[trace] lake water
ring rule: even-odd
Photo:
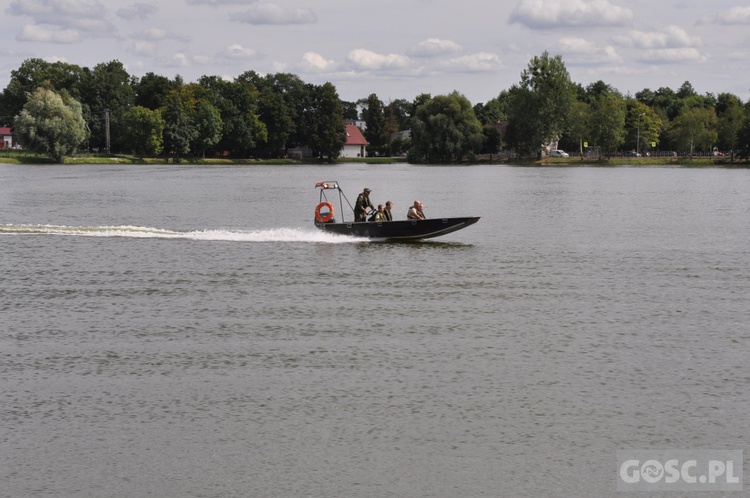
[[[616,496],[616,452],[627,449],[743,449],[750,432],[750,319],[750,171],[721,169],[369,165],[220,167],[41,165],[0,165],[0,495],[10,497],[542,497]],[[399,219],[416,197],[424,201],[427,217],[480,215],[480,223],[444,237],[417,243],[381,243],[323,235],[311,225],[318,198],[315,182],[337,179],[351,201],[367,185],[376,204],[392,199]]]

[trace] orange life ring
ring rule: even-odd
[[[321,203],[316,207],[315,214],[315,218],[317,222],[322,223],[327,223],[333,218],[334,214],[334,207],[332,203],[326,201]],[[329,212],[321,214],[321,209],[328,206]]]

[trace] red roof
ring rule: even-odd
[[[356,125],[352,124],[346,124],[346,130],[347,138],[346,145],[368,145],[367,141],[360,130]]]
[[[8,127],[0,127],[0,135],[12,135],[12,128]]]

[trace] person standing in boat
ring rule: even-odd
[[[386,221],[391,221],[393,220],[392,213],[393,204],[390,200],[386,202],[384,210],[385,220]]]
[[[367,216],[368,210],[374,210],[372,203],[369,198],[370,191],[372,190],[366,187],[363,192],[359,194],[355,203],[354,210],[355,221],[360,222],[367,221]]]
[[[422,220],[426,219],[423,211],[424,207],[421,201],[415,200],[413,205],[410,208],[407,214],[407,218],[410,219]]]

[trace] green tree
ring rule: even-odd
[[[489,154],[491,160],[493,154],[497,154],[501,150],[502,142],[502,138],[498,125],[486,124],[482,127],[483,139],[483,143],[481,151],[484,154]]]
[[[270,85],[264,85],[260,90],[258,102],[258,116],[267,128],[267,138],[258,144],[259,154],[265,157],[278,157],[285,154],[290,136],[294,133],[296,124],[292,119],[292,114],[288,108],[283,94]]]
[[[205,76],[199,79],[199,84],[203,89],[203,96],[220,111],[223,127],[222,137],[215,147],[236,157],[246,157],[255,150],[258,144],[267,140],[267,127],[257,116],[258,91],[254,83],[247,78],[238,78],[234,81],[227,81],[217,76]]]
[[[626,132],[625,143],[636,151],[641,152],[648,149],[651,143],[659,144],[659,134],[663,126],[662,120],[658,114],[651,108],[637,100],[630,100],[626,120]]]
[[[358,120],[359,116],[357,103],[355,102],[342,101],[342,105],[344,110],[343,115],[345,120]]]
[[[74,99],[80,101],[80,94],[81,84],[85,71],[79,66],[62,62],[55,62],[51,63],[38,58],[32,58],[24,61],[18,69],[11,71],[10,80],[0,99],[0,116],[17,116],[27,101],[27,94],[31,93],[38,88],[44,86],[59,93],[65,91]]]
[[[590,124],[590,129],[591,139],[595,146],[599,147],[600,155],[603,153],[611,154],[622,144],[625,134],[626,104],[622,96],[615,92],[605,93],[593,98],[591,105]]]
[[[383,103],[374,92],[365,99],[361,103],[362,107],[362,115],[365,122],[365,128],[364,137],[368,142],[371,149],[380,151],[383,146],[389,142],[385,132],[386,120]]]
[[[178,85],[165,77],[152,72],[148,72],[135,83],[133,85],[135,95],[134,100],[135,105],[154,110],[163,107],[167,96]]]
[[[222,136],[223,122],[222,124],[221,115],[218,109],[205,99],[200,99],[196,102],[193,114],[193,120],[197,135],[194,144],[194,148],[204,159],[206,150],[218,144]]]
[[[738,157],[746,159],[750,159],[750,103],[747,103],[744,107],[744,118],[738,132],[737,144],[736,148]]]
[[[163,151],[163,135],[165,123],[161,115],[161,111],[157,109],[153,110],[140,106],[136,106],[126,111],[122,118],[123,124],[123,142],[126,149],[132,150],[133,154],[140,157],[153,156],[157,156]]]
[[[21,143],[27,148],[35,152],[48,155],[56,162],[63,163],[66,156],[73,154],[86,137],[85,123],[82,116],[81,104],[64,93],[62,96],[49,88],[40,87],[28,96],[28,100],[21,111],[14,120],[14,129]]]
[[[521,75],[521,82],[510,89],[508,97],[508,108],[509,126],[507,138],[509,144],[522,154],[541,154],[542,147],[558,140],[566,129],[569,110],[576,98],[577,88],[572,82],[561,56],[550,57],[546,51],[540,56],[534,57]]]
[[[503,92],[500,97],[489,100],[486,104],[482,103],[478,103],[474,107],[475,114],[483,125],[495,125],[501,122],[507,122],[507,92]]]
[[[695,149],[709,151],[717,139],[717,130],[716,132],[717,118],[714,108],[709,109],[696,107],[685,111],[672,122],[670,132],[677,146],[682,150],[689,150],[690,155],[694,154]]]
[[[718,120],[717,125],[717,145],[721,151],[733,151],[738,148],[740,137],[740,131],[744,123],[745,117],[743,106],[740,100],[737,96],[727,93],[723,93],[718,96],[716,111]]]
[[[591,112],[590,105],[586,102],[578,99],[571,107],[569,115],[569,122],[568,129],[564,137],[566,145],[562,146],[567,150],[577,150],[583,160],[583,142],[594,141],[590,136],[590,130]]]
[[[343,117],[343,107],[333,84],[328,82],[320,86],[316,86],[312,92],[314,105],[311,109],[310,116],[312,125],[309,144],[315,155],[325,160],[333,161],[338,158],[346,142],[345,131],[345,123]]]
[[[409,129],[408,122],[412,115],[413,104],[407,100],[403,99],[396,99],[389,102],[385,107],[384,112],[389,120],[395,119],[399,131]]]
[[[275,93],[283,98],[285,115],[282,127],[278,129],[287,138],[283,148],[285,153],[289,148],[307,144],[307,124],[304,117],[311,104],[311,87],[305,84],[298,76],[288,73],[277,73],[271,75],[267,75],[265,79],[268,85],[272,87]]]
[[[198,135],[197,130],[192,120],[191,114],[187,104],[176,89],[166,99],[165,105],[162,110],[162,114],[164,121],[164,147],[168,155],[178,162],[181,156],[187,155],[190,151],[191,145],[196,139]]]
[[[97,64],[92,71],[85,69],[82,81],[81,96],[84,109],[84,117],[89,124],[91,131],[91,145],[106,150],[108,134],[110,151],[117,151],[122,149],[123,143],[122,117],[129,108],[133,106],[135,99],[134,89],[129,75],[120,61],[114,60],[109,62]]]
[[[446,96],[436,96],[423,103],[416,108],[416,114],[412,121],[412,147],[409,153],[409,162],[418,162],[445,163],[458,162],[479,152],[483,142],[482,125],[476,117],[472,106],[466,97],[455,91]]]

